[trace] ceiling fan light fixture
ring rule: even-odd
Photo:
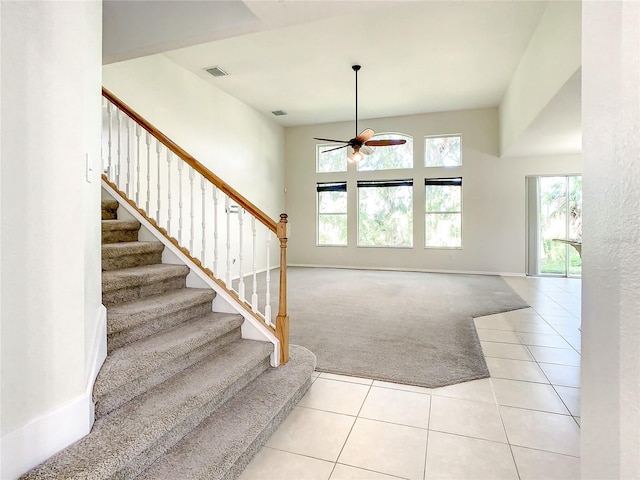
[[[348,156],[348,160],[354,163],[358,163],[364,159],[364,155],[358,150],[360,149],[354,149],[354,151],[349,155]]]

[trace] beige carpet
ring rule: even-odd
[[[306,347],[317,356],[317,370],[334,373],[429,387],[444,386],[489,376],[472,318],[527,307],[526,303],[498,276],[446,274],[291,267],[288,271],[288,307],[290,318],[291,343]]]

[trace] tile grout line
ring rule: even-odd
[[[347,443],[357,422],[360,417],[359,416],[372,388],[373,384],[373,379],[371,383],[368,387],[367,393],[364,398],[356,415],[352,425],[338,454],[334,463],[334,466],[332,470],[332,474],[335,469]]]
[[[426,480],[427,472],[427,464],[429,444],[429,440],[431,429],[431,418],[433,402],[433,395],[430,395],[429,408],[428,412],[427,425],[427,438],[424,455],[423,479]]]
[[[575,419],[575,417],[558,392],[555,385],[551,381],[549,377],[540,365],[540,363],[531,350],[529,345],[522,343],[531,356],[534,362],[547,380],[548,380],[550,385],[576,424],[578,423]],[[505,425],[503,416],[493,386],[493,382],[491,382],[492,392],[493,392],[500,417],[509,446],[519,480],[521,478],[520,474],[513,450],[513,446],[510,439]],[[574,350],[576,350],[556,329],[547,321],[545,317],[534,309],[537,313],[547,325],[551,327],[556,333],[559,336]],[[516,331],[517,337],[524,342],[522,336]],[[514,409],[519,407],[510,407]],[[579,356],[580,352],[578,352]]]
[[[511,443],[502,414],[493,383],[490,378],[491,389],[494,399],[495,404],[499,415],[500,420],[507,443],[511,456],[518,480],[522,480],[520,474]]]

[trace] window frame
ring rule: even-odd
[[[462,176],[456,177],[426,177],[424,183],[425,190],[424,191],[424,249],[459,250],[463,249],[463,188],[462,190],[463,180]],[[460,240],[459,245],[455,246],[441,245],[427,245],[427,217],[430,215],[450,215],[456,213],[459,217]],[[427,186],[439,186],[458,186],[460,194],[459,210],[455,211],[429,211],[427,208],[428,195],[427,197]]]
[[[405,167],[398,167],[378,169],[360,169],[360,165],[367,165],[364,161],[357,163],[355,170],[357,174],[361,174],[364,172],[376,172],[399,171],[405,171],[412,170],[415,166],[415,153],[413,136],[399,132],[381,132],[376,134],[370,139],[382,139],[379,137],[392,136],[401,137],[397,139],[404,139],[408,142],[410,142],[411,148],[411,166]],[[394,148],[392,147],[372,147],[374,150],[374,155],[377,148]]]
[[[404,179],[381,180],[357,180],[357,231],[356,246],[359,248],[383,248],[406,249],[414,249],[414,232],[415,228],[414,221],[414,207],[415,203],[414,186],[414,182],[413,178],[402,178]],[[409,234],[410,245],[365,245],[361,244],[361,221],[360,223],[361,207],[360,188],[380,188],[399,187],[406,186],[410,187],[411,199],[411,207],[410,216],[411,228]]]
[[[346,247],[348,244],[348,226],[349,222],[348,211],[348,198],[347,181],[335,181],[333,182],[316,182],[316,246],[321,247]],[[337,216],[337,215],[344,216],[346,220],[346,232],[345,243],[320,243],[320,223],[321,217],[326,215]],[[347,198],[345,199],[346,207],[344,212],[320,212],[320,194],[323,192],[329,192],[332,191],[338,191],[343,192]]]
[[[461,133],[453,133],[451,134],[425,135],[424,140],[423,146],[424,150],[423,167],[428,169],[433,168],[455,168],[463,166],[463,150],[462,145],[463,145]],[[427,143],[429,139],[449,138],[451,137],[455,137],[459,138],[460,149],[459,154],[459,163],[455,165],[427,165]]]
[[[318,174],[343,173],[346,173],[348,170],[348,161],[346,147],[344,150],[344,170],[334,170],[320,171],[320,156],[323,152],[320,151],[321,148],[325,148],[329,149],[341,146],[340,145],[334,144],[320,143],[316,143],[316,150],[315,173]]]

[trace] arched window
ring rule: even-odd
[[[374,136],[373,139],[377,140],[392,139],[403,139],[407,142],[402,145],[390,146],[372,147],[373,153],[365,156],[363,160],[357,164],[357,171],[364,171],[413,168],[413,137],[400,133],[382,133]]]

